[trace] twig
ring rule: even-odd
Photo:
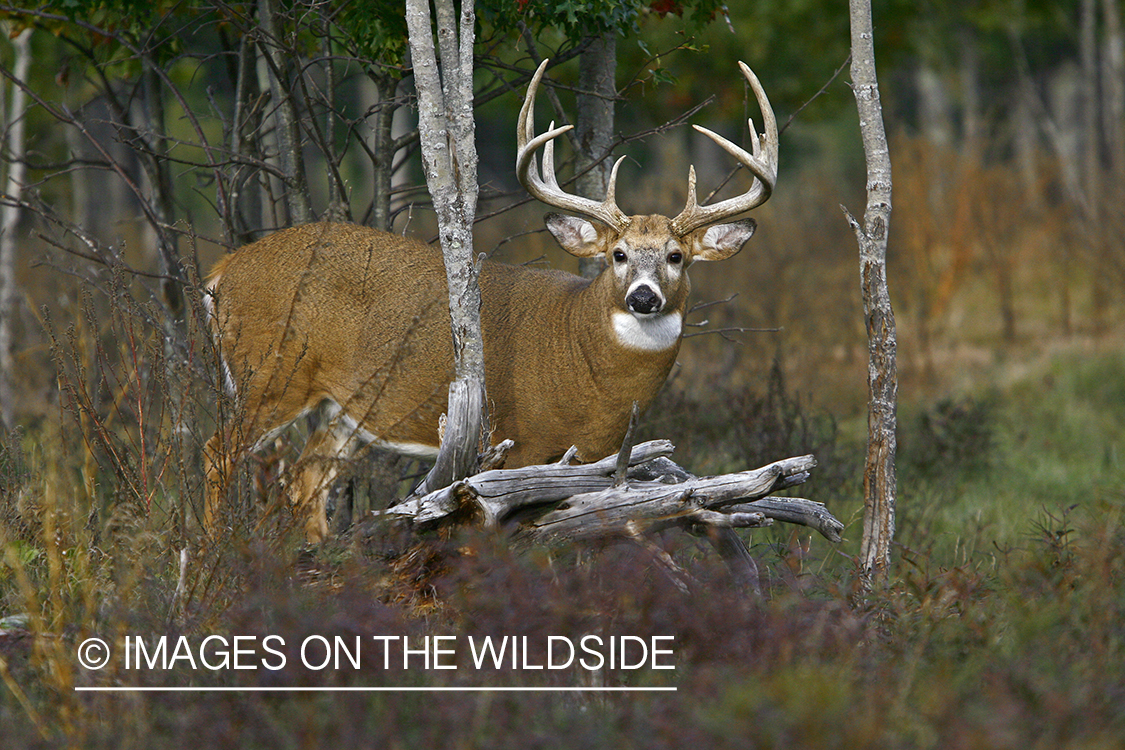
[[[618,488],[625,483],[627,470],[632,452],[635,431],[639,420],[639,402],[633,401],[629,424],[616,460],[616,467],[613,486]]]
[[[732,333],[761,332],[770,332],[775,333],[784,330],[782,327],[768,328],[726,327],[728,328],[711,329],[683,334],[682,338],[686,339],[693,337],[711,334],[719,334],[726,340],[732,343],[741,343],[736,339],[730,338],[725,334]]]

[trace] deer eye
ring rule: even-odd
[[[683,257],[681,252],[676,251],[669,254],[668,259],[669,263],[677,264],[682,263]]]
[[[626,261],[627,257],[625,253],[621,250],[614,250],[613,254],[613,258],[615,262],[622,263]]]

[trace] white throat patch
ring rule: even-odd
[[[628,312],[615,311],[612,316],[613,327],[619,344],[628,348],[646,351],[664,351],[676,345],[682,332],[682,315],[678,312],[641,317]]]

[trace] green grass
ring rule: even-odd
[[[973,427],[989,432],[962,461],[925,470],[911,463],[911,435],[905,437],[905,464],[900,472],[903,494],[899,512],[916,533],[909,543],[944,547],[943,555],[965,543],[1008,546],[1020,544],[1043,515],[1061,516],[1073,509],[1080,516],[1096,516],[1121,503],[1125,490],[1125,467],[1120,458],[1125,439],[1125,358],[1112,353],[1090,358],[1075,356],[1055,360],[1042,372],[1025,377],[1003,392],[993,391],[976,397],[986,406],[968,419],[979,417],[982,423],[961,424],[962,431],[971,438]],[[907,418],[907,428],[920,422],[917,416]]]

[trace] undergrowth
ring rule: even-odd
[[[0,717],[5,747],[325,747],[572,747],[1109,748],[1125,743],[1125,522],[1125,470],[1120,459],[1125,422],[1125,361],[1115,354],[1062,358],[1004,388],[943,399],[903,414],[897,565],[886,587],[860,592],[854,561],[859,542],[861,445],[842,435],[830,413],[809,406],[788,388],[779,366],[760,393],[719,385],[703,400],[670,390],[652,410],[646,429],[678,443],[677,459],[700,473],[750,468],[791,455],[814,453],[820,462],[811,482],[798,488],[849,523],[839,547],[796,527],[759,530],[748,537],[768,587],[760,601],[738,588],[707,546],[682,534],[661,538],[659,551],[625,543],[587,550],[514,551],[502,535],[474,528],[410,535],[368,522],[352,525],[319,550],[302,550],[285,507],[256,504],[254,485],[276,485],[278,466],[245,465],[232,500],[237,510],[226,537],[209,543],[199,529],[198,449],[210,429],[208,352],[170,370],[159,334],[130,327],[145,311],[82,317],[89,324],[53,334],[64,402],[56,419],[0,436]],[[592,636],[666,644],[669,669],[643,668],[533,668],[552,658],[547,647]],[[183,636],[191,657],[201,659],[204,638],[234,651],[239,636],[252,669],[210,668],[182,655],[167,668],[123,664],[128,638],[166,642],[169,657]],[[676,687],[676,692],[555,693],[549,692],[252,692],[249,688],[586,687]],[[474,665],[468,640],[508,636],[528,645],[517,663]],[[356,661],[318,669],[300,663],[300,643],[364,644]],[[401,648],[441,636],[455,650],[456,669],[435,669]],[[88,693],[76,687],[232,687],[231,693]],[[102,670],[79,665],[78,647],[92,637],[103,639],[116,655]],[[682,592],[656,562],[666,552],[682,566],[692,584]],[[284,666],[266,648],[270,634],[283,639]]]

